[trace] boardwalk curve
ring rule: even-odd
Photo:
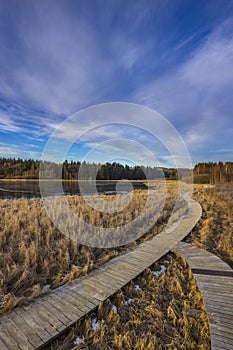
[[[176,245],[173,250],[183,256],[187,261],[193,271],[196,280],[202,294],[208,316],[210,329],[212,350],[233,350],[233,270],[219,258],[203,249],[198,248],[183,242],[181,242]]]
[[[196,201],[190,201],[187,214],[175,227],[165,230],[151,239],[139,245],[135,249],[113,259],[92,272],[88,275],[77,279],[68,284],[61,287],[46,295],[37,299],[26,306],[16,308],[5,314],[0,317],[0,350],[25,350],[40,349],[46,344],[58,336],[82,317],[96,308],[100,302],[105,300],[141,273],[169,251],[190,232],[201,216],[201,207]]]

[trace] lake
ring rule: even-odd
[[[39,181],[33,180],[0,180],[0,199],[8,199],[31,198],[38,198],[41,196],[40,193]],[[147,186],[142,182],[130,181],[131,185],[129,187],[129,182],[120,180],[120,184],[118,181],[96,181],[96,184],[89,181],[85,182],[85,191],[83,194],[87,195],[91,195],[95,194],[96,190],[100,194],[104,194],[108,195],[115,194],[116,192],[124,194],[129,192],[134,189],[147,189]],[[51,196],[56,197],[64,195],[80,195],[80,190],[78,181],[63,181],[63,185],[64,193],[58,191],[54,185],[54,181],[46,181],[46,191],[45,196]]]

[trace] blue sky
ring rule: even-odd
[[[157,111],[167,118],[175,127],[183,138],[189,150],[193,163],[200,161],[233,161],[233,1],[229,0],[163,0],[143,1],[58,0],[54,1],[14,0],[0,0],[0,156],[30,158],[40,159],[46,143],[54,129],[69,116],[81,109],[95,104],[118,101],[141,104]],[[67,156],[68,159],[82,159],[86,153],[100,142],[100,135],[109,134],[113,138],[126,137],[137,140],[144,137],[143,132],[139,135],[137,130],[110,126],[101,133],[96,131],[74,145]],[[167,157],[165,150],[158,149],[158,156],[161,160]]]

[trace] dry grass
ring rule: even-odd
[[[232,206],[233,202],[233,183],[218,185],[216,187],[208,188],[201,186],[196,187],[194,194],[194,198],[201,204],[203,211],[201,218],[186,240],[199,247],[204,248],[218,256],[233,268],[233,220],[232,216],[233,212]]]
[[[150,268],[146,269],[143,273],[108,300],[99,306],[97,311],[85,317],[64,335],[44,348],[44,350],[66,350],[70,349],[75,350],[81,349],[98,350],[153,350],[196,349],[210,350],[210,337],[207,317],[200,292],[197,286],[191,270],[183,259],[177,255],[170,253]],[[156,277],[153,272],[161,269],[161,264],[167,267],[166,272]]]
[[[219,184],[213,187],[209,190],[210,193],[217,196],[218,198],[223,200],[229,204],[231,209],[232,209],[233,205],[233,183],[222,183],[224,184]]]
[[[40,199],[4,200],[0,200],[0,210],[1,214],[0,225],[0,245],[1,249],[0,262],[0,313],[26,302],[44,293],[44,286],[48,286],[53,289],[82,275],[86,274],[101,264],[141,242],[161,232],[168,221],[176,200],[177,192],[176,187],[169,189],[166,202],[162,212],[157,222],[153,223],[153,227],[140,239],[123,247],[112,249],[91,248],[74,242],[62,234],[51,222]],[[135,191],[133,199],[126,209],[113,215],[108,215],[100,211],[95,212],[87,206],[81,197],[75,196],[68,197],[69,202],[75,213],[91,224],[103,225],[107,227],[113,227],[131,220],[143,210],[146,199],[146,191]],[[184,200],[181,199],[171,222],[184,213],[186,209]],[[151,221],[153,219],[154,207],[148,214]],[[157,206],[161,203],[158,195]],[[107,197],[110,202],[115,197]]]

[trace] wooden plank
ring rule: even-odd
[[[60,331],[64,329],[65,325],[63,322],[54,315],[53,310],[48,308],[48,305],[46,301],[39,303],[39,300],[36,309],[38,313],[38,315],[43,316],[45,317],[48,322],[48,326],[46,327],[50,328],[50,327],[58,333]],[[30,310],[24,310],[26,311],[30,313]]]
[[[229,294],[232,293],[232,289],[233,290],[231,285],[229,285],[222,283],[214,283],[211,281],[209,281],[209,284],[207,281],[203,282],[199,277],[198,275],[195,277],[198,282],[198,284],[201,290],[206,291],[206,292],[210,291],[210,290],[214,292],[214,290],[221,291],[229,293]]]
[[[53,308],[54,308],[63,315],[65,314],[67,319],[69,320],[68,325],[73,322],[73,319],[79,318],[80,312],[81,311],[76,311],[74,307],[70,306],[72,305],[68,303],[67,300],[61,299],[62,298],[57,298],[57,296],[58,295],[54,294],[48,299],[48,303],[50,303]]]
[[[153,258],[146,256],[147,255],[142,253],[140,254],[131,254],[133,255],[129,256],[130,260],[130,263],[133,264],[138,267],[144,269],[153,264],[155,258],[151,259]]]
[[[6,345],[7,349],[8,350],[15,350],[20,349],[18,350],[23,350],[15,341],[13,337],[12,339],[8,333],[7,334],[5,327],[4,329],[4,324],[1,323],[1,320],[0,322],[0,327],[1,325],[0,332],[0,336],[1,342],[2,342]]]
[[[220,297],[222,296],[211,295],[208,293],[209,294],[205,294],[203,297],[207,299],[210,303],[214,303],[216,305],[222,306],[224,311],[224,307],[228,308],[226,309],[228,310],[232,310],[233,308],[233,301],[228,295],[228,298],[224,297],[226,298]]]
[[[125,281],[130,280],[135,277],[135,272],[129,271],[129,269],[126,270],[125,268],[121,266],[121,268],[116,265],[113,265],[109,267],[109,269],[102,271],[105,273],[107,271],[112,273],[113,277],[116,275],[120,275],[121,279],[122,279],[122,283],[125,283]]]
[[[227,319],[229,318],[224,317],[224,318],[219,316],[219,314],[211,315],[210,314],[208,315],[210,323],[216,325],[224,326],[224,327],[232,329],[231,318]]]
[[[31,316],[34,320],[42,329],[42,331],[39,330],[41,329],[37,329],[37,333],[39,337],[43,340],[44,340],[49,336],[53,336],[57,334],[59,330],[55,330],[49,322],[48,324],[48,317],[45,317],[45,315],[39,313],[38,308],[35,313],[34,310],[30,305],[27,306],[30,306],[25,309],[23,307],[24,311],[28,312],[30,309],[30,314]]]
[[[3,350],[9,350],[9,349],[6,345],[1,338],[1,334],[0,336],[0,349]]]
[[[6,316],[5,315],[3,322],[4,322],[4,326],[9,336],[13,337],[13,338],[20,348],[29,350],[33,349],[33,348],[32,344],[28,341],[28,339],[22,331],[23,330],[19,329],[14,321],[14,319],[11,319]]]
[[[83,295],[79,292],[68,290],[67,289],[67,294],[69,297],[71,302],[75,305],[80,309],[83,314],[88,313],[96,307],[96,303],[94,303],[88,299]]]
[[[23,332],[27,339],[29,339],[29,342],[31,345],[33,347],[40,343],[42,339],[35,334],[35,330],[29,325],[23,317],[24,316],[19,317],[18,315],[15,315],[14,320],[14,322],[18,328],[21,332]],[[3,316],[1,322],[4,326],[4,331],[8,334],[8,338],[11,339],[11,338],[14,339],[14,343],[17,344],[17,343],[13,336],[9,334],[9,329],[5,325],[6,324],[5,319],[8,316]],[[17,347],[20,348],[20,346]],[[23,328],[22,326],[23,323]]]
[[[217,301],[218,299],[227,303],[230,302],[232,305],[233,299],[233,293],[225,293],[227,294],[221,293],[221,290],[215,291],[211,290],[203,292],[202,293],[203,296],[207,298],[216,298]]]
[[[114,279],[118,280],[121,284],[123,287],[126,281],[125,282],[125,278],[123,278],[121,274],[116,270],[107,270],[109,271],[105,271],[105,273],[108,277],[109,275],[109,278],[112,278],[114,274]]]
[[[98,283],[103,286],[105,286],[105,289],[108,294],[109,295],[114,294],[118,289],[122,287],[122,283],[116,279],[114,279],[108,275],[104,273],[101,276],[97,275],[96,274],[95,278],[97,285]]]
[[[216,325],[211,325],[211,334],[213,333],[220,336],[224,342],[225,341],[227,343],[232,345],[233,348],[233,341],[232,330],[230,334],[227,330],[223,329],[219,329],[219,327],[214,326]]]
[[[84,282],[85,284],[83,285],[90,287],[93,291],[95,299],[96,298],[100,301],[105,301],[108,296],[108,292],[107,294],[105,286],[101,286],[98,282],[98,285],[96,285],[94,279],[89,279]]]
[[[218,337],[215,337],[214,333],[212,336],[212,349],[219,350],[232,350],[232,345],[228,344],[223,342],[222,339],[220,341]]]
[[[48,300],[43,300],[43,303],[40,303],[50,312],[54,315],[55,319],[59,320],[56,322],[61,322],[64,326],[65,328],[68,324],[69,326],[70,321],[66,315],[59,312],[58,311],[55,307],[48,302]],[[62,328],[63,330],[63,325]],[[40,305],[39,306],[40,308]]]
[[[70,312],[75,314],[77,316],[75,317],[80,317],[81,314],[83,314],[83,302],[79,302],[78,297],[78,292],[76,292],[76,297],[74,297],[74,294],[70,293],[69,294],[67,289],[65,292],[59,293],[59,291],[55,291],[52,296],[53,296],[53,300],[57,303],[61,303],[61,305],[64,309],[65,306]],[[85,309],[88,310],[91,308],[86,306],[88,305],[85,305]]]
[[[19,315],[19,309],[16,308],[12,313],[11,315],[14,321],[14,322],[18,327],[25,335],[30,343],[35,347],[42,342],[41,338],[37,333],[39,326],[33,319],[29,313],[25,313],[24,310],[21,310]],[[10,314],[8,314],[9,318]]]

